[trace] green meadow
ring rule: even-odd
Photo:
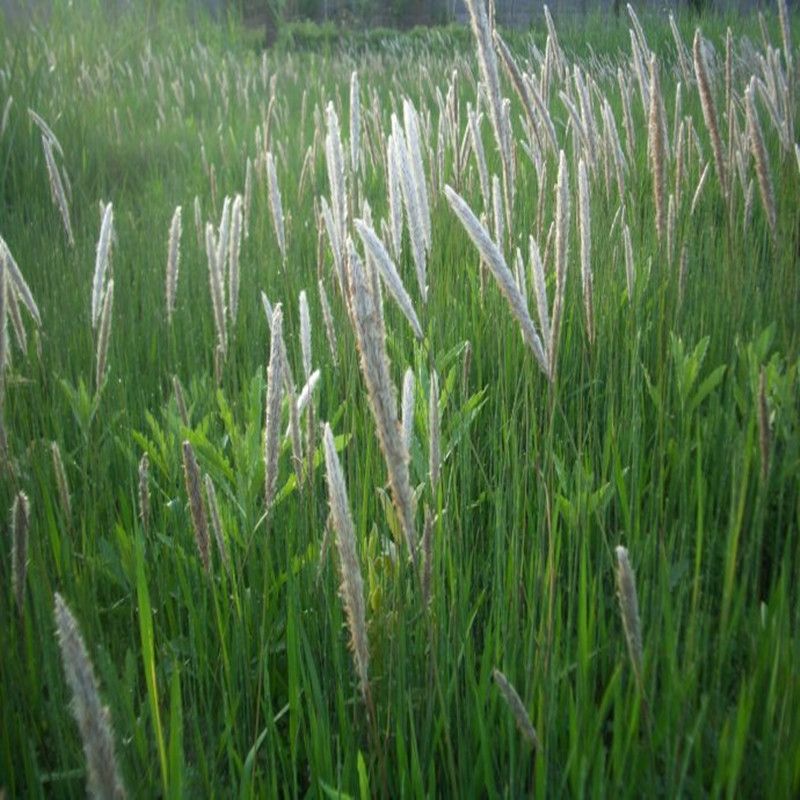
[[[520,93],[490,33],[488,55],[469,27],[326,35],[298,25],[269,50],[235,18],[216,23],[174,4],[109,12],[102,5],[55,2],[47,14],[0,20],[0,383],[2,388],[0,586],[0,798],[108,796],[92,767],[93,736],[110,735],[119,781],[129,797],[794,797],[800,792],[800,282],[799,18],[768,8],[762,17],[659,15],[568,17],[524,31],[501,31],[523,89]],[[75,619],[89,661],[75,665],[53,615],[56,592]],[[84,701],[72,691],[90,661],[104,714],[78,725]],[[385,263],[365,242],[364,226],[374,230],[410,305],[403,310]],[[352,529],[330,495],[338,460]],[[453,192],[473,210],[483,250],[454,207]],[[486,61],[499,72],[499,97],[486,82]],[[544,369],[531,344],[533,334],[544,350]]]

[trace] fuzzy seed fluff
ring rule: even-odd
[[[54,609],[57,635],[65,674],[72,695],[71,710],[80,730],[87,767],[87,794],[96,800],[119,800],[126,796],[116,761],[114,741],[109,709],[102,704],[93,667],[78,625],[72,613],[60,595],[56,593],[54,597]]]

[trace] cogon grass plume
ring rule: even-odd
[[[725,87],[725,117],[727,121],[728,129],[728,145],[729,149],[728,162],[728,169],[730,173],[732,163],[731,159],[735,136],[733,130],[734,119],[733,113],[733,35],[730,27],[728,26],[726,36],[724,77]]]
[[[204,242],[204,230],[201,204],[199,196],[195,196],[193,205],[195,229],[198,249],[202,249]]]
[[[336,542],[339,555],[342,581],[340,590],[351,635],[350,643],[361,693],[370,714],[373,713],[368,674],[369,660],[363,582],[357,554],[355,530],[349,506],[345,481],[330,425],[325,422],[323,436],[330,514],[336,536]]]
[[[206,248],[209,270],[209,284],[218,346],[223,356],[227,351],[227,332],[225,314],[224,279],[221,265],[218,260],[217,245],[212,223],[206,223]]]
[[[404,286],[395,266],[382,242],[372,228],[364,221],[356,218],[354,225],[364,245],[388,290],[411,326],[416,338],[421,341],[423,337],[423,333],[411,299]]]
[[[42,142],[51,193],[54,203],[59,211],[66,234],[69,246],[74,247],[75,241],[70,218],[69,205],[65,191],[63,182],[56,163],[52,148],[52,138],[42,135]]]
[[[309,377],[297,398],[297,411],[298,415],[302,414],[310,405],[315,391],[318,385],[322,373],[317,368]]]
[[[398,162],[402,194],[405,207],[412,252],[420,294],[423,303],[427,303],[427,251],[424,225],[417,186],[405,136],[395,115],[392,115],[392,133],[396,157]]]
[[[514,269],[513,273],[516,284],[525,304],[525,308],[529,313],[527,280],[524,261],[521,250],[517,246],[514,256]]]
[[[678,29],[673,13],[671,11],[668,16],[672,35],[676,46],[679,64],[684,83],[688,87],[690,84],[690,58],[688,50]]]
[[[523,736],[536,751],[540,750],[539,740],[531,720],[516,690],[504,674],[495,667],[492,672],[493,679],[510,710],[520,732]]]
[[[401,401],[401,426],[403,445],[406,451],[410,453],[413,433],[414,419],[415,385],[415,379],[413,370],[409,367],[405,372],[402,386]]]
[[[477,165],[484,212],[491,208],[489,175],[484,148],[480,132],[480,123],[477,112],[468,104],[467,109],[468,125],[472,146],[472,152],[474,153]]]
[[[530,266],[540,328],[544,345],[549,348],[550,334],[550,325],[546,281],[543,264],[538,245],[533,236],[529,236],[529,250]]]
[[[351,170],[355,176],[359,171],[360,155],[360,149],[361,145],[360,140],[361,116],[360,111],[360,95],[358,73],[354,70],[351,75],[350,88],[350,142]]]
[[[13,96],[9,94],[4,106],[2,115],[0,115],[0,140],[4,137],[7,128],[11,110],[14,100]]]
[[[430,252],[432,238],[430,208],[427,185],[424,172],[423,149],[420,141],[419,122],[416,107],[407,99],[403,100],[403,109],[405,136],[413,179],[416,191],[423,238],[426,250]]]
[[[641,627],[634,573],[629,562],[627,549],[622,546],[617,546],[615,551],[617,560],[617,569],[616,573],[618,597],[628,650],[635,677],[640,690],[644,695],[643,674],[643,653]]]
[[[503,207],[503,194],[502,196],[500,181],[496,175],[492,175],[492,217],[494,229],[494,242],[502,253],[504,249],[505,229],[505,213]]]
[[[633,68],[634,73],[637,79],[642,107],[646,112],[650,104],[650,94],[649,79],[646,71],[645,60],[649,52],[647,48],[643,48],[641,41],[636,34],[635,29],[629,29],[631,45]]]
[[[173,375],[172,381],[174,394],[179,417],[183,426],[189,428],[190,426],[190,420],[183,387],[179,378],[177,375]]]
[[[54,593],[54,610],[56,629],[64,671],[72,695],[71,710],[79,728],[87,765],[87,794],[96,800],[121,800],[127,796],[121,780],[115,754],[114,739],[109,709],[102,705],[94,670],[78,625],[72,613],[60,594]]]
[[[318,369],[311,374],[295,400],[296,413],[298,421],[305,412],[313,408],[312,399],[321,377],[321,371]],[[285,439],[291,437],[292,431],[291,416],[290,421],[285,430],[283,435]]]
[[[62,512],[67,521],[71,519],[71,497],[67,477],[58,443],[54,440],[51,444],[51,456],[58,494]]]
[[[138,471],[138,486],[139,516],[144,530],[148,532],[151,516],[149,482],[150,480],[150,467],[148,454],[145,452],[139,462]]]
[[[166,283],[165,292],[167,320],[171,325],[176,299],[179,269],[180,243],[182,227],[181,220],[181,206],[177,206],[175,210],[171,221],[168,244],[168,253],[166,273]]]
[[[507,119],[503,111],[499,76],[493,43],[492,32],[484,4],[482,0],[465,0],[470,15],[472,28],[476,41],[478,61],[482,79],[485,85],[489,104],[489,114],[499,151],[503,170],[503,185],[508,227],[510,228],[514,193],[513,156],[511,150],[511,133],[507,126]]]
[[[269,299],[263,289],[260,293],[261,302],[267,322],[269,330],[271,331],[272,321],[273,307]]]
[[[46,138],[58,154],[63,158],[64,154],[63,149],[57,137],[49,125],[37,112],[28,107],[28,114],[30,118],[39,129],[44,138]]]
[[[706,163],[702,172],[691,203],[690,212],[690,216],[694,216],[695,211],[702,193],[704,187],[706,183],[709,172],[710,164]]]
[[[222,562],[226,570],[230,573],[230,562],[224,538],[218,502],[215,488],[212,479],[207,473],[204,477],[204,483],[206,495],[211,522],[211,527],[219,553]]]
[[[267,373],[267,385],[264,451],[265,473],[265,508],[269,510],[275,497],[277,485],[278,460],[280,445],[280,415],[284,384],[283,375],[282,312],[282,305],[278,303],[274,306],[272,314],[270,355]]]
[[[231,228],[231,222],[232,202],[230,196],[225,196],[218,229],[216,241],[216,261],[220,275],[220,280],[224,281],[227,269]]]
[[[91,298],[91,315],[92,329],[96,328],[102,311],[106,289],[106,274],[108,270],[113,230],[113,204],[109,203],[104,207],[100,232],[96,250],[96,259]]]
[[[649,54],[650,50],[642,26],[634,9],[630,3],[626,3],[626,7],[632,26],[632,28],[641,51],[645,54]]]
[[[548,350],[549,360],[548,374],[552,382],[555,377],[565,290],[569,240],[568,236],[570,220],[570,207],[567,164],[565,155],[562,149],[559,154],[559,165],[556,189],[556,210],[554,226],[555,236],[555,264],[556,284],[551,321],[551,332]]]
[[[231,227],[228,248],[228,295],[229,313],[231,324],[235,325],[238,315],[240,276],[240,258],[243,227],[243,200],[241,195],[237,194],[233,201],[231,209]]]
[[[743,230],[747,231],[751,222],[752,214],[752,208],[754,192],[754,183],[752,177],[748,183],[745,195],[743,218],[742,222]]]
[[[300,327],[300,337],[303,365],[304,376],[306,381],[310,379],[312,371],[312,353],[310,312],[307,297],[305,290],[301,290],[299,297]]]
[[[399,259],[402,251],[403,213],[401,180],[399,158],[395,139],[393,133],[388,136],[386,158],[387,188],[389,211],[389,227],[391,235],[392,252],[395,258]]]
[[[252,160],[248,157],[246,163],[245,182],[244,186],[243,207],[243,239],[249,239],[250,216],[252,206],[253,186],[253,165]]]
[[[788,10],[786,0],[778,0],[778,8],[785,62],[787,76],[792,80],[793,74],[793,53]]]
[[[24,608],[28,553],[28,537],[30,522],[30,505],[27,495],[20,490],[16,495],[12,506],[11,527],[13,539],[12,544],[12,587],[18,611],[21,615]]]
[[[4,309],[7,309],[11,322],[17,344],[23,355],[27,355],[28,349],[27,333],[23,322],[17,294],[12,290],[7,292],[6,299],[7,305],[4,305]],[[4,280],[7,280],[5,273],[4,269]],[[6,337],[6,344],[10,345]]]
[[[346,298],[346,278],[344,272],[344,261],[343,242],[338,228],[333,216],[333,213],[326,199],[323,197],[320,198],[320,211],[317,222],[318,226],[323,225],[329,241],[333,258],[334,271],[342,296]]]
[[[711,139],[715,167],[722,191],[727,202],[728,196],[728,182],[724,159],[724,153],[718,123],[718,119],[712,93],[700,30],[695,31],[693,46],[693,56],[695,72],[704,120]]]
[[[478,220],[463,198],[450,187],[445,185],[445,194],[451,207],[458,217],[495,279],[522,331],[523,339],[531,349],[540,367],[547,377],[551,377],[550,369],[541,341],[511,272],[502,254],[484,227]]]
[[[676,213],[676,207],[674,194],[670,193],[668,201],[667,220],[667,262],[671,265],[673,260],[675,239]]]
[[[626,136],[626,153],[629,160],[633,160],[636,141],[636,130],[634,126],[631,104],[631,91],[629,83],[620,67],[617,74],[622,104],[623,114],[623,125]]]
[[[318,282],[319,297],[323,315],[323,319],[329,348],[334,367],[337,367],[337,352],[338,346],[334,323],[329,301],[327,295],[322,278]]]
[[[437,374],[435,370],[430,375],[428,428],[429,442],[429,475],[431,494],[435,497],[439,481],[441,465],[440,434],[439,387]]]
[[[368,284],[363,265],[351,242],[349,242],[348,259],[349,294],[353,320],[359,352],[361,370],[366,384],[369,403],[373,416],[380,446],[387,468],[393,501],[412,560],[416,566],[416,549],[417,541],[414,519],[413,494],[411,489],[408,466],[409,454],[403,444],[397,412],[395,390],[389,371],[389,362],[386,348],[385,331],[378,307],[380,300],[374,297]]]
[[[268,152],[266,158],[266,162],[269,196],[269,202],[277,241],[284,266],[286,262],[286,244],[284,218],[280,191],[278,183],[277,176],[273,154]]]
[[[495,45],[506,72],[520,100],[530,128],[536,139],[537,145],[542,150],[542,144],[539,134],[539,123],[532,98],[536,94],[535,89],[530,82],[526,82],[524,76],[518,67],[509,49],[497,30],[493,31]]]
[[[427,607],[430,603],[432,592],[433,552],[433,515],[426,503],[424,511],[424,521],[423,534],[421,543],[422,557],[422,569],[421,588],[423,600],[423,606]]]
[[[39,310],[31,291],[4,239],[0,235],[0,260],[7,275],[8,291],[16,293],[22,303],[33,319],[37,327],[41,327],[42,322]]]
[[[658,68],[654,54],[650,61],[650,101],[648,131],[648,149],[652,173],[656,231],[659,240],[663,240],[666,230],[666,212],[665,163],[666,153],[663,132],[664,128],[661,118],[661,98]]]
[[[196,543],[204,571],[209,574],[211,568],[209,548],[209,536],[205,505],[202,499],[200,474],[193,447],[188,440],[184,440],[182,447],[185,486],[189,500],[189,506]]]
[[[292,462],[298,486],[302,486],[304,481],[302,443],[296,397],[296,391],[291,369],[284,343],[283,342],[282,355],[283,362],[282,369],[284,386],[289,412],[289,424],[292,453]]]
[[[347,211],[347,192],[345,166],[341,140],[338,116],[332,103],[328,103],[326,110],[327,124],[327,132],[325,144],[327,167],[331,196],[331,211],[336,235],[331,237],[332,247],[335,239],[340,248],[345,243],[348,216]]]
[[[678,124],[674,143],[675,163],[674,194],[676,199],[676,203],[679,207],[681,204],[683,185],[685,181],[686,177],[684,166],[684,145],[685,137],[684,133],[685,129],[683,119]]]
[[[114,283],[113,279],[108,282],[104,295],[96,353],[96,367],[95,382],[96,390],[99,392],[104,383],[107,370],[107,361],[113,311]]]
[[[749,142],[754,161],[761,200],[768,222],[772,239],[776,242],[777,226],[777,215],[772,178],[762,131],[755,105],[754,95],[755,91],[755,78],[752,78],[745,91],[745,104]]]
[[[582,284],[587,335],[590,346],[594,341],[593,280],[591,266],[591,226],[588,179],[585,161],[581,158],[578,169],[580,242]]]

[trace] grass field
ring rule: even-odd
[[[9,521],[0,546],[0,796],[96,796],[238,797],[798,796],[800,783],[800,152],[796,145],[800,52],[776,8],[763,17],[655,17],[594,17],[507,35],[521,95],[503,66],[502,43],[443,31],[361,38],[334,50],[260,51],[235,23],[216,26],[174,10],[108,14],[57,1],[51,15],[19,28],[0,21],[0,341],[3,441],[0,506]],[[307,380],[309,403],[292,414]],[[107,717],[94,697],[88,656]]]

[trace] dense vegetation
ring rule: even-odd
[[[48,17],[20,30],[0,21],[0,192],[3,456],[0,503],[10,522],[0,544],[0,782],[8,797],[83,796],[88,781],[81,731],[70,711],[70,655],[81,654],[67,614],[73,614],[109,713],[120,777],[130,796],[654,796],[798,796],[800,784],[800,156],[795,143],[800,54],[777,19],[678,18],[675,37],[666,19],[602,19],[510,37],[516,64],[544,100],[528,114],[505,73],[511,162],[495,142],[493,104],[472,36],[462,33],[381,34],[314,49],[257,51],[236,24],[213,25],[170,8],[112,17],[57,2]],[[402,498],[385,460],[362,336],[385,326],[392,394],[404,415],[387,430],[409,444],[412,530],[423,543],[410,559]],[[330,423],[344,475],[366,608],[367,681],[361,679],[352,581],[340,592],[347,534],[328,496],[337,458],[323,447],[321,423]],[[447,184],[482,218],[526,308],[515,317],[495,281],[490,253],[475,248]],[[356,219],[369,220],[392,258],[422,331],[419,340],[394,298]],[[692,42],[696,24],[722,144],[721,179],[693,65]],[[169,239],[180,244],[173,313],[165,300]],[[526,315],[554,368],[543,370],[519,328]],[[290,408],[309,378],[313,388],[294,437]],[[563,290],[560,335],[546,336],[543,321]],[[520,696],[521,731],[502,690],[504,675]],[[627,548],[638,597],[638,618],[630,608],[630,578],[620,546]],[[331,182],[341,134],[343,187]],[[320,284],[331,309],[335,344],[325,324]],[[310,349],[304,342],[303,290],[310,310]],[[372,307],[371,328],[359,328],[358,307]],[[272,325],[280,302],[285,353]],[[389,184],[399,168],[402,187],[390,204]],[[541,258],[546,299],[542,310],[536,251]],[[238,293],[229,281],[234,257],[241,273]],[[482,187],[479,150],[494,181]],[[393,241],[392,211],[400,213],[401,240]],[[479,92],[482,117],[468,130]],[[425,237],[424,197],[430,206],[430,237]],[[400,403],[407,368],[415,381]]]

